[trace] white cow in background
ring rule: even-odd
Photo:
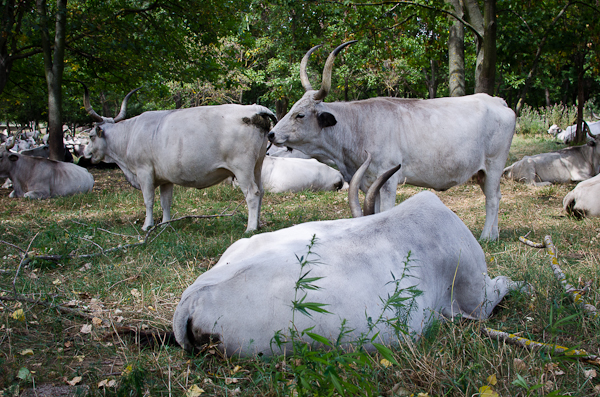
[[[562,141],[567,144],[573,141],[575,137],[577,129],[577,125],[572,125],[563,130],[555,124],[554,124],[549,128],[548,133],[556,136],[556,138]],[[587,130],[586,138],[589,141],[593,140],[595,135],[600,134],[600,121],[596,122],[588,122],[589,130]]]
[[[376,324],[376,329],[370,329],[367,318],[391,318],[399,315],[394,309],[384,312],[382,300],[397,292],[408,299],[405,307],[408,317],[401,323],[411,335],[420,335],[435,318],[460,316],[472,319],[485,319],[515,284],[503,276],[492,279],[488,276],[484,252],[465,224],[431,192],[425,191],[412,197],[388,211],[358,218],[304,223],[292,227],[239,240],[228,248],[216,265],[201,275],[183,294],[173,317],[174,334],[179,344],[188,351],[198,350],[212,342],[227,355],[280,354],[292,349],[287,343],[280,348],[271,341],[277,331],[288,338],[290,326],[300,331],[312,327],[313,332],[334,341],[339,336],[342,320],[349,331],[340,342],[346,346],[360,336],[370,336],[379,331],[377,342],[388,344],[398,343],[396,331],[386,322]],[[315,282],[321,289],[307,291],[306,301],[326,304],[325,309],[332,314],[312,313],[311,318],[297,313],[292,325],[292,301],[302,296],[296,296],[294,287],[301,274],[299,258],[305,255],[308,262],[302,273],[310,271],[310,277],[323,277]],[[349,191],[357,192],[362,177],[357,170]],[[307,255],[308,246],[314,236],[316,243],[311,247],[312,255]],[[413,287],[420,291],[421,295],[408,292]],[[373,350],[373,345],[366,345],[367,350]],[[305,334],[305,342],[313,343]]]
[[[248,222],[246,231],[256,230],[259,225],[260,208],[264,191],[261,182],[261,168],[267,145],[266,134],[270,128],[270,120],[277,121],[275,116],[268,108],[258,105],[243,105],[229,104],[217,106],[205,106],[173,110],[145,112],[135,117],[125,120],[127,100],[136,90],[130,92],[123,101],[120,113],[114,119],[100,116],[91,108],[88,91],[85,87],[84,100],[85,109],[96,122],[89,135],[90,143],[86,146],[84,154],[96,164],[101,161],[118,164],[132,186],[142,191],[146,210],[146,216],[142,229],[146,230],[153,225],[153,210],[155,189],[160,186],[160,200],[163,213],[162,222],[171,220],[170,211],[174,185],[199,188],[205,188],[216,184],[231,176],[235,176],[245,196],[248,208]]]
[[[263,163],[262,172],[262,178],[263,188],[267,191],[274,193],[291,192],[298,192],[303,190],[322,191],[332,191],[341,189],[344,185],[344,181],[340,172],[314,159],[291,158],[266,156]]]

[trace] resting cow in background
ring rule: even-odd
[[[515,127],[515,115],[502,99],[482,94],[460,97],[420,100],[382,97],[350,102],[323,103],[331,87],[331,72],[335,57],[349,42],[338,47],[329,55],[324,68],[320,91],[312,90],[306,70],[309,55],[320,46],[312,47],[303,58],[300,68],[301,80],[306,92],[269,134],[269,139],[274,145],[294,148],[321,161],[332,160],[348,182],[364,160],[364,152],[369,151],[373,157],[373,162],[360,186],[366,192],[377,176],[396,164],[402,164],[402,170],[392,177],[382,189],[376,205],[376,211],[394,208],[398,183],[402,183],[442,190],[461,184],[476,176],[486,198],[486,218],[481,239],[498,239],[498,210],[501,197],[500,180],[510,148]]]
[[[154,190],[160,186],[160,199],[163,212],[162,222],[169,221],[174,184],[188,187],[205,188],[214,185],[231,176],[235,176],[246,198],[248,209],[248,223],[246,231],[258,229],[263,190],[261,182],[261,168],[267,145],[266,135],[270,128],[270,119],[276,122],[275,115],[267,108],[257,105],[238,105],[232,104],[161,111],[149,111],[125,121],[127,100],[136,90],[130,92],[123,101],[119,115],[113,119],[99,116],[90,106],[88,91],[85,87],[84,104],[87,111],[97,123],[90,133],[90,142],[86,147],[84,155],[95,163],[102,161],[117,164],[133,187],[142,190],[146,211],[146,217],[142,229],[146,230],[153,225]]]
[[[596,176],[581,182],[570,192],[565,197],[563,201],[563,208],[571,215],[579,219],[586,217],[600,217],[600,175],[596,175]]]
[[[92,190],[94,183],[93,177],[87,170],[72,163],[60,162],[38,157],[32,157],[8,151],[15,144],[7,142],[0,147],[0,178],[8,177],[12,180],[14,190],[9,197],[23,197],[35,199],[43,199],[58,196],[64,196],[88,192]]]
[[[262,174],[262,179],[264,190],[274,193],[289,192],[298,192],[303,190],[322,191],[332,191],[341,189],[344,185],[344,181],[340,172],[332,168],[313,159],[291,158],[266,156],[263,163]]]
[[[226,355],[280,354],[291,350],[290,345],[282,345],[283,352],[271,341],[276,332],[281,331],[285,340],[291,327],[299,331],[315,327],[310,331],[334,341],[339,336],[342,322],[346,320],[342,344],[347,345],[361,336],[371,337],[368,318],[395,318],[398,314],[393,307],[382,313],[382,301],[396,292],[409,299],[405,302],[408,316],[406,322],[395,323],[415,335],[421,334],[435,318],[461,316],[473,319],[485,319],[515,284],[505,277],[491,279],[488,275],[484,252],[465,224],[431,192],[421,192],[388,211],[357,218],[303,223],[292,227],[239,240],[229,247],[216,265],[201,275],[183,294],[174,315],[173,324],[176,340],[186,350],[193,351],[212,341]],[[299,258],[305,255],[307,263],[302,273],[310,272],[310,277],[323,277],[314,282],[320,289],[307,291],[306,301],[322,303],[331,314],[313,313],[311,317],[297,314],[292,325],[292,301],[301,298],[295,296],[295,286],[300,274]],[[398,343],[397,335],[392,325],[385,323],[376,324],[377,342],[385,344]],[[364,169],[353,177],[349,193],[357,193]],[[372,213],[374,201],[369,199],[364,213]],[[312,255],[307,255],[307,246],[314,237],[316,242],[311,249]],[[420,291],[421,295],[408,292],[412,287]],[[314,342],[305,335],[300,336],[308,343]],[[359,198],[349,197],[349,203],[355,203]],[[382,185],[380,180],[373,183],[376,188]],[[373,345],[366,345],[367,350],[373,350]],[[374,197],[372,190],[366,197]],[[353,214],[361,211],[354,208]]]
[[[600,149],[597,137],[593,137],[595,138],[582,146],[571,147],[565,148],[557,151],[530,156],[525,156],[520,160],[505,168],[504,177],[536,186],[545,186],[554,183],[564,183],[584,181],[597,175],[600,171]]]

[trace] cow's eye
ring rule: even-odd
[[[299,119],[304,118],[305,116],[305,115],[301,113],[297,115],[296,118]]]

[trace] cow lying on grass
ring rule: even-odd
[[[380,332],[377,342],[391,344],[398,342],[396,329],[387,320],[371,325],[367,319],[387,319],[399,316],[395,308],[383,309],[383,302],[394,293],[409,299],[405,302],[405,319],[400,325],[413,335],[420,335],[435,318],[461,316],[472,319],[486,319],[499,302],[516,285],[509,279],[502,276],[492,279],[488,276],[484,252],[465,224],[431,192],[421,192],[391,210],[360,218],[310,222],[240,240],[229,247],[215,266],[201,275],[183,294],[174,315],[173,324],[176,340],[185,350],[192,351],[212,342],[227,355],[279,354],[291,350],[290,344],[277,345],[271,342],[277,332],[285,338],[292,327],[300,331],[313,327],[312,332],[333,340],[337,339],[343,320],[348,331],[340,342],[346,345],[362,336],[372,337],[375,332]],[[301,275],[300,257],[306,262],[302,274],[310,271],[309,277],[321,277],[311,282],[321,288],[307,291],[306,301],[325,304],[324,308],[331,313],[313,313],[311,317],[297,313],[292,325],[292,301],[301,299],[304,293],[296,294],[295,286]],[[364,172],[363,168],[354,175],[349,192],[357,192]],[[371,194],[365,213],[372,212],[375,195]],[[310,256],[307,247],[314,238]],[[349,198],[351,204],[358,198]],[[369,343],[365,348],[374,350]],[[381,186],[381,181],[372,184]]]
[[[597,175],[600,171],[600,146],[598,146],[598,140],[595,136],[593,140],[582,146],[571,147],[548,153],[543,153],[532,156],[526,156],[504,169],[504,177],[536,186],[545,186],[554,183],[566,183],[583,181]]]
[[[600,216],[600,174],[594,177],[579,183],[572,191],[567,194],[563,200],[563,208],[571,215],[579,219],[586,217],[596,217]]]
[[[23,197],[35,199],[43,199],[58,196],[64,196],[88,192],[92,190],[94,183],[93,177],[87,170],[72,163],[60,162],[39,157],[33,157],[9,151],[14,144],[9,141],[0,147],[0,178],[11,178],[14,190],[10,193],[10,197]]]

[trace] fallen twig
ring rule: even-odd
[[[600,365],[600,357],[596,355],[590,354],[586,351],[582,349],[574,349],[557,345],[534,341],[526,338],[520,337],[514,334],[510,334],[502,331],[493,329],[486,327],[481,327],[481,333],[487,337],[525,348],[529,350],[540,349],[550,353],[561,354],[571,357],[585,360],[596,365]]]
[[[17,249],[25,253],[24,258],[27,257],[28,262],[35,259],[47,260],[56,262],[63,259],[85,259],[107,254],[117,251],[144,245],[148,243],[149,236],[160,227],[175,222],[186,219],[206,219],[224,217],[230,217],[234,215],[241,204],[240,202],[231,213],[226,214],[222,213],[214,215],[190,215],[184,216],[157,224],[148,230],[142,240],[136,243],[121,245],[108,249],[104,249],[99,245],[90,240],[82,238],[87,241],[89,241],[100,249],[100,252],[89,254],[77,255],[72,253],[64,255],[27,255],[29,248],[25,251],[24,251],[19,247],[10,243],[0,240],[1,243],[4,243]],[[151,243],[156,237],[150,241]],[[20,269],[23,262],[19,266]]]
[[[556,278],[561,284],[566,292],[573,300],[577,304],[582,307],[584,311],[596,317],[600,314],[595,306],[584,302],[583,297],[585,294],[585,290],[577,289],[566,281],[566,277],[559,266],[557,256],[557,250],[552,241],[551,236],[547,235],[544,239],[544,243],[536,243],[529,240],[522,236],[518,240],[528,245],[537,248],[546,248],[546,253],[550,256],[552,269]]]
[[[7,301],[15,301],[40,305],[53,309],[59,310],[61,312],[75,315],[89,319],[92,319],[94,316],[76,309],[72,309],[61,305],[54,304],[50,302],[39,300],[32,299],[21,296],[0,296],[0,300]]]
[[[32,259],[28,257],[28,253],[30,249],[33,242],[39,233],[39,232],[34,235],[34,236],[30,242],[26,250],[24,251],[23,256],[20,262],[18,267],[14,278],[12,283],[13,287],[14,296],[16,297],[17,296],[16,285],[16,281],[18,277],[21,268],[23,264],[27,265],[31,260]]]

